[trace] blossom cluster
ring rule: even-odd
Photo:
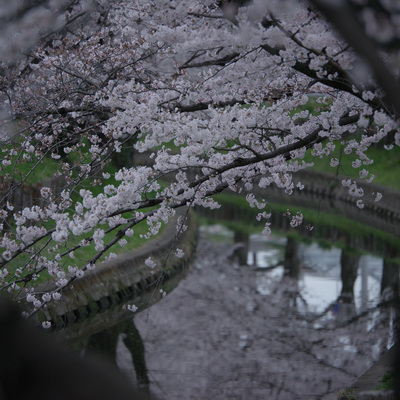
[[[73,3],[60,17],[68,29],[54,31],[15,63],[2,62],[0,81],[1,116],[5,122],[0,129],[0,183],[10,188],[5,195],[0,191],[0,280],[2,287],[12,292],[25,291],[26,299],[37,309],[51,299],[57,300],[62,288],[94,269],[97,262],[111,261],[117,256],[109,251],[113,246],[124,247],[135,233],[136,225],[146,220],[147,230],[141,237],[150,240],[174,215],[176,209],[183,206],[217,209],[221,205],[211,196],[226,191],[244,194],[250,206],[260,210],[259,220],[269,218],[267,195],[260,199],[258,194],[273,185],[289,195],[305,186],[294,179],[295,173],[313,165],[309,158],[328,158],[333,169],[342,167],[342,157],[350,157],[358,179],[344,179],[343,183],[359,208],[364,207],[364,192],[358,180],[374,180],[368,149],[384,142],[387,149],[400,145],[400,136],[396,110],[371,75],[358,73],[360,61],[351,46],[338,36],[317,10],[296,0],[255,1],[237,9],[233,16],[213,0],[99,1],[88,12],[82,0]],[[52,184],[43,182],[33,203],[16,205],[17,194],[44,165],[52,171]],[[34,281],[46,270],[56,285],[53,292],[39,295],[25,283]],[[393,46],[382,46],[391,74],[398,75],[398,53]],[[399,31],[398,20],[392,18],[389,30],[379,33],[380,40],[392,43]],[[302,223],[301,213],[292,216],[290,225],[296,227]],[[178,220],[177,233],[186,229],[185,221]],[[155,262],[149,258],[145,264],[155,270]],[[176,257],[183,257],[183,250],[176,249]],[[263,232],[271,233],[268,221]],[[91,251],[90,256],[82,255],[85,248]],[[128,161],[123,157],[133,154]]]

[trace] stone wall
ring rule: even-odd
[[[38,313],[38,319],[51,321],[54,328],[62,327],[69,323],[85,318],[96,312],[106,309],[114,305],[130,301],[140,308],[144,308],[160,298],[159,288],[168,291],[172,289],[170,283],[173,277],[182,272],[186,271],[197,244],[197,225],[192,212],[182,209],[157,238],[151,240],[142,247],[135,251],[120,255],[115,261],[96,265],[95,271],[87,272],[83,278],[75,280],[71,286],[64,289],[62,299],[56,302],[51,302]],[[179,215],[186,215],[188,228],[184,233],[176,236],[176,219]],[[144,262],[150,255],[159,267],[158,272],[154,273]],[[176,247],[181,248],[184,252],[184,258],[175,257],[174,252]],[[41,285],[38,289],[42,291],[49,291],[53,287],[46,285]]]
[[[35,185],[23,185],[19,183],[6,181],[0,176],[0,209],[3,209],[5,206],[7,201],[13,205],[15,211],[19,211],[26,207],[30,207],[38,202],[40,198],[40,190],[42,186],[37,184]]]
[[[400,236],[400,193],[392,189],[371,183],[367,184],[359,182],[360,186],[364,188],[365,195],[362,199],[365,205],[363,209],[359,209],[355,204],[357,199],[349,194],[347,188],[341,185],[342,177],[338,177],[334,175],[307,170],[298,172],[294,176],[294,181],[304,183],[304,190],[295,189],[292,195],[285,195],[282,190],[272,186],[264,190],[260,190],[259,194],[269,201],[310,208],[321,211],[340,214],[346,217],[394,235]],[[373,193],[381,192],[384,195],[380,201],[376,202]]]
[[[58,177],[50,178],[34,184],[30,185],[11,180],[11,181],[6,180],[2,177],[0,177],[0,208],[4,207],[6,201],[9,201],[14,207],[14,211],[20,211],[24,208],[33,206],[34,205],[43,205],[40,190],[44,187],[48,187],[58,194],[60,193],[65,183],[65,179]]]

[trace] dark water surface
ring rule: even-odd
[[[159,399],[222,399],[335,399],[337,391],[352,384],[392,343],[393,330],[391,326],[393,311],[390,306],[380,308],[381,292],[387,297],[396,284],[390,262],[379,257],[333,247],[329,249],[319,247],[316,243],[302,243],[290,237],[273,237],[267,240],[254,235],[245,246],[233,243],[233,234],[219,226],[203,229],[194,263],[190,272],[171,293],[150,308],[121,323],[86,340],[87,348],[104,348],[124,372],[136,383],[146,386],[148,378],[150,391]],[[145,359],[141,345],[140,336],[143,340]]]

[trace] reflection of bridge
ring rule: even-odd
[[[374,202],[372,198],[367,196],[364,209],[360,210],[355,204],[355,198],[348,195],[345,188],[335,182],[335,177],[329,178],[322,174],[308,173],[303,175],[296,175],[298,180],[304,182],[305,188],[301,191],[295,190],[292,195],[285,195],[283,191],[273,186],[267,189],[261,190],[257,193],[268,201],[306,209],[311,209],[336,215],[340,215],[349,219],[348,229],[321,223],[315,224],[314,229],[310,231],[304,227],[291,228],[289,217],[281,213],[272,211],[270,220],[272,230],[286,232],[292,231],[306,238],[325,241],[332,244],[339,243],[343,246],[364,251],[381,256],[393,258],[400,257],[400,193],[387,189],[380,202]],[[216,211],[198,208],[196,210],[199,214],[205,217],[233,222],[243,223],[247,225],[255,222],[255,217],[259,210],[244,206],[240,206],[235,203],[226,202]],[[358,230],[352,223],[352,219],[364,225],[383,231],[385,235],[375,236],[365,231],[361,226]],[[364,190],[367,194],[372,191],[377,190],[377,186],[371,186]],[[387,188],[380,188],[381,192]]]
[[[381,290],[390,289],[395,290],[399,284],[399,263],[392,259],[400,258],[400,194],[389,189],[385,195],[385,188],[379,188],[384,194],[384,198],[379,202],[374,202],[371,197],[366,196],[364,209],[360,210],[356,207],[354,197],[349,196],[345,188],[335,182],[334,177],[330,182],[324,175],[311,173],[296,176],[306,186],[303,191],[295,191],[292,195],[288,196],[278,189],[273,187],[260,191],[259,195],[268,201],[303,208],[309,208],[323,212],[328,212],[335,215],[339,214],[349,219],[348,226],[339,227],[321,223],[315,225],[312,231],[301,227],[295,228],[290,228],[290,217],[278,212],[273,212],[270,219],[272,231],[294,232],[298,235],[296,241],[293,236],[289,236],[288,242],[285,247],[284,261],[279,265],[284,265],[284,274],[295,279],[299,279],[301,261],[298,254],[299,241],[306,239],[322,241],[326,244],[343,248],[340,257],[340,266],[342,287],[338,301],[351,303],[354,301],[353,290],[361,260],[361,251],[380,256],[383,260]],[[245,244],[236,254],[241,264],[247,263],[247,253],[249,252],[250,263],[256,266],[257,254],[262,248],[264,244],[260,241],[251,241],[244,233],[243,225],[251,224],[259,210],[239,205],[234,201],[225,203],[217,212],[203,209],[197,210],[201,215],[213,219],[224,220],[238,223],[235,234],[235,239]],[[366,270],[361,267],[361,304],[366,305]],[[380,230],[387,234],[375,236],[364,229],[361,224],[359,228],[351,224],[353,220]],[[371,191],[378,191],[377,187],[372,185],[364,189],[367,195]],[[233,223],[232,229],[236,230]]]
[[[390,290],[396,283],[394,270],[390,268],[390,262],[364,254],[356,254],[346,249],[333,248],[329,249],[321,248],[315,243],[303,243],[294,237],[289,237],[282,247],[283,240],[266,240],[262,241],[255,235],[250,235],[248,248],[249,252],[248,262],[255,268],[261,278],[259,291],[262,293],[269,290],[264,284],[269,281],[269,275],[285,277],[289,277],[302,283],[299,289],[303,298],[307,303],[307,310],[313,312],[321,312],[332,304],[354,303],[357,309],[365,309],[372,304],[376,305],[380,300],[380,294],[382,289]]]

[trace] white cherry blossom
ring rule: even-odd
[[[354,36],[348,36],[334,15],[351,1],[333,2],[286,0],[255,0],[237,8],[222,8],[213,0],[94,1],[90,12],[84,12],[87,1],[77,0],[64,12],[56,0],[45,10],[38,4],[37,20],[27,26],[24,18],[13,26],[11,20],[0,27],[0,49],[4,55],[0,62],[0,148],[1,154],[0,177],[11,189],[0,200],[0,277],[2,287],[12,290],[23,278],[30,282],[46,269],[58,288],[50,293],[53,300],[59,300],[60,289],[94,268],[97,262],[113,259],[112,246],[125,246],[141,221],[146,220],[148,230],[140,235],[147,239],[153,238],[181,206],[217,209],[221,206],[212,196],[225,191],[244,194],[251,208],[259,209],[258,220],[267,220],[263,233],[270,234],[268,198],[257,197],[260,190],[275,186],[288,195],[304,187],[295,174],[314,165],[304,157],[327,158],[333,169],[345,164],[336,152],[342,147],[342,157],[350,156],[358,177],[368,183],[374,179],[374,165],[367,152],[371,146],[384,146],[388,150],[400,145],[399,118],[399,19],[391,18],[390,2],[378,1],[388,15],[384,25],[378,24],[374,9],[359,3],[359,25],[365,31],[360,32],[380,51],[364,54]],[[53,183],[43,182],[35,186],[37,194],[32,204],[14,205],[17,191],[27,186],[45,164],[51,170]],[[352,178],[344,178],[342,184],[354,198],[354,207],[364,207],[364,189]],[[72,259],[77,263],[66,277],[60,272]],[[180,217],[176,229],[178,235],[187,228],[185,218]],[[292,227],[302,223],[301,213],[290,217]],[[17,15],[25,16],[26,9],[16,1]],[[82,247],[92,251],[93,256],[79,257]],[[45,38],[37,34],[41,24],[49,31]],[[149,258],[145,264],[155,270],[155,262]],[[2,15],[8,16],[11,11],[1,6]],[[55,20],[66,29],[53,29]],[[29,38],[25,44],[12,38]],[[383,195],[375,193],[376,202]],[[124,159],[127,151],[133,157]]]

